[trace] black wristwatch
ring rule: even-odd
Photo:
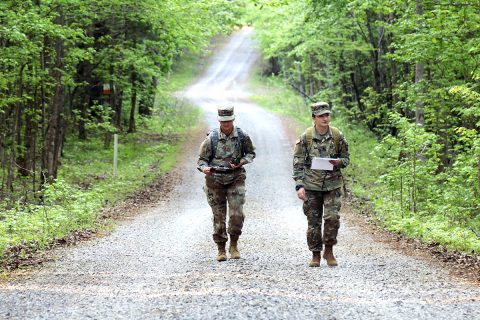
[[[304,186],[302,185],[297,185],[295,188],[296,192],[297,191],[302,188],[304,188]]]

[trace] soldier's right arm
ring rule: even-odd
[[[207,137],[202,143],[200,147],[199,153],[199,157],[197,163],[197,169],[202,172],[204,172],[205,167],[210,167],[209,160],[211,153],[211,141],[209,137],[207,135]]]
[[[298,188],[304,185],[304,163],[305,159],[304,148],[302,140],[303,136],[301,136],[297,141],[294,148],[293,155],[293,178],[295,181],[297,191],[299,189]]]

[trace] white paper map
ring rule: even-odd
[[[312,160],[311,169],[320,170],[325,170],[332,171],[333,169],[333,164],[332,164],[328,161],[332,160],[336,160],[338,159],[330,158],[326,158],[314,157]]]

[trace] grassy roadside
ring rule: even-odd
[[[425,244],[440,252],[458,252],[459,254],[476,255],[480,252],[480,243],[467,228],[461,228],[449,222],[448,217],[436,215],[435,216],[413,215],[403,217],[400,213],[390,210],[385,210],[386,205],[394,209],[394,203],[386,204],[386,199],[390,199],[389,192],[379,178],[390,169],[383,166],[383,162],[374,151],[379,144],[378,140],[367,130],[350,122],[342,115],[342,111],[333,109],[332,125],[341,129],[347,138],[349,144],[351,159],[351,164],[344,171],[348,188],[354,196],[354,204],[358,212],[365,212],[370,215],[370,219],[387,230],[410,239],[419,239]],[[253,93],[252,99],[261,106],[276,113],[288,116],[298,122],[299,133],[312,124],[308,107],[300,96],[279,78],[265,78],[257,75],[252,78],[250,85]]]
[[[184,142],[186,135],[198,121],[201,114],[199,109],[173,97],[174,92],[186,86],[203,71],[207,57],[187,56],[176,64],[176,68],[167,81],[159,86],[153,117],[137,119],[137,132],[130,134],[119,134],[117,177],[113,177],[113,142],[108,148],[104,147],[103,134],[91,133],[89,140],[81,141],[72,135],[67,138],[57,181],[38,194],[39,201],[24,202],[13,208],[0,208],[5,218],[0,221],[0,269],[7,270],[37,262],[42,250],[47,249],[59,243],[63,243],[74,234],[89,234],[111,227],[111,221],[102,216],[102,210],[113,206],[131,195],[136,191],[149,185],[172,168],[177,161],[178,151]]]

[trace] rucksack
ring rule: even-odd
[[[306,153],[307,157],[309,153],[313,142],[314,127],[308,127],[305,133]],[[332,132],[335,148],[335,154],[339,155],[339,143],[341,135],[339,129],[335,127],[330,126],[330,128]]]
[[[214,129],[207,135],[210,137],[211,143],[211,153],[209,158],[209,162],[211,162],[215,156],[218,144],[219,138],[219,136],[218,129]],[[245,137],[245,135],[242,129],[238,127],[236,127],[238,138],[236,142],[236,150],[240,150],[240,156],[243,157],[246,155],[244,143]]]
[[[313,139],[314,127],[308,127],[305,133],[305,142],[304,140],[306,150],[305,155],[305,163],[307,163],[309,156],[310,150],[313,143]],[[337,156],[339,155],[339,143],[341,136],[340,130],[337,128],[330,126],[332,133],[335,147],[335,151]],[[343,183],[343,191],[345,195],[347,193],[347,189],[345,180],[342,174],[341,176]]]

